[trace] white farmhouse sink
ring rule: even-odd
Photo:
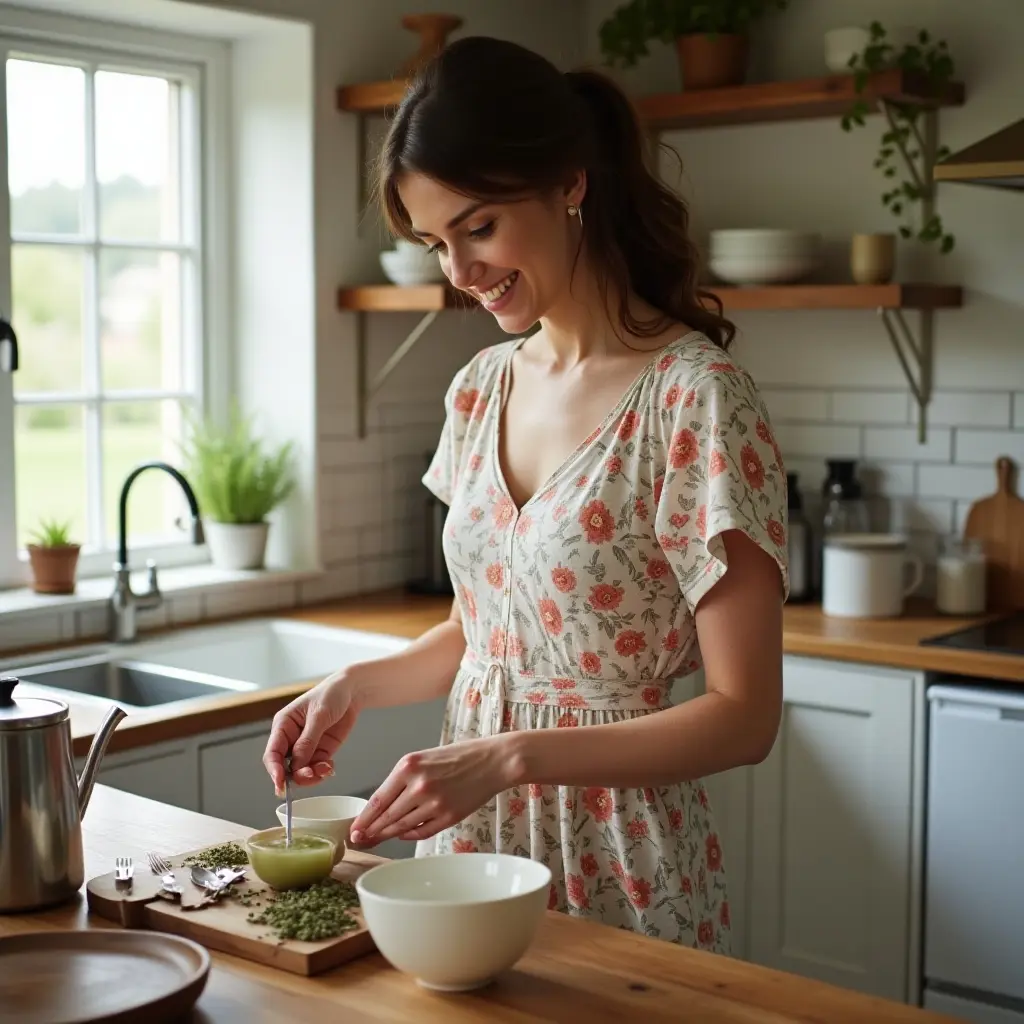
[[[189,629],[163,637],[118,646],[115,650],[120,655],[151,664],[237,680],[264,688],[320,679],[338,669],[359,661],[382,657],[402,649],[410,642],[406,639],[307,623],[288,619],[258,619]]]
[[[0,671],[24,680],[26,697],[38,686],[72,695],[76,701],[117,701],[128,710],[187,701],[195,703],[230,692],[242,692],[306,682],[314,683],[333,672],[354,662],[379,658],[403,649],[410,641],[406,639],[291,620],[266,618],[183,629],[160,637],[123,644],[103,643],[35,655],[30,659],[3,662]]]

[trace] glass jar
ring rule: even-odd
[[[936,607],[942,614],[971,615],[984,613],[986,606],[986,560],[981,542],[975,539],[952,536],[942,538],[936,569]]]

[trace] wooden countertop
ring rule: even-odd
[[[194,1018],[204,1024],[258,1024],[288,1020],[301,1024],[322,1024],[331,1020],[444,1022],[527,1021],[560,1022],[630,1020],[677,1022],[683,1012],[689,1022],[789,1022],[828,1021],[832,1024],[930,1024],[954,1019],[728,958],[548,912],[532,946],[521,960],[486,989],[454,996],[427,992],[374,953],[309,979],[218,952],[211,953],[212,969]],[[246,836],[247,828],[96,785],[83,827],[87,879],[111,870],[116,855],[130,855],[137,864],[144,864],[147,850],[167,855]],[[61,908],[20,915],[0,915],[0,936],[49,929],[115,928],[114,924],[88,914],[84,893]]]
[[[784,649],[787,654],[961,675],[978,679],[1024,684],[1024,657],[920,645],[920,641],[975,624],[985,617],[963,618],[938,615],[928,604],[912,603],[903,617],[889,620],[852,620],[828,618],[817,605],[787,605],[784,618]],[[114,751],[176,739],[187,735],[267,720],[316,679],[287,686],[213,698],[202,710],[159,707],[133,714],[119,725],[108,749]],[[268,615],[413,639],[448,616],[451,599],[410,595],[399,589]],[[71,704],[74,755],[83,756],[103,716],[103,709],[88,705]]]

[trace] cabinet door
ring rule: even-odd
[[[198,751],[201,809],[202,813],[258,830],[279,825],[274,809],[282,802],[275,795],[272,783],[262,763],[262,759],[271,725],[269,721],[251,724],[241,729],[203,735],[197,740]]]
[[[785,706],[779,737],[770,756],[753,771],[751,851],[750,959],[772,967],[900,1001],[907,999],[910,933],[911,835],[914,796],[912,755],[914,687],[924,683],[914,674],[787,657],[784,674]]]
[[[97,775],[96,782],[137,795],[193,811],[199,810],[198,787],[194,751],[189,743],[176,747],[147,747],[118,756],[112,755],[105,758]]]

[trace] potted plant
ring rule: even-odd
[[[49,519],[42,519],[38,527],[30,533],[36,543],[30,542],[27,546],[33,578],[33,588],[36,593],[47,594],[74,594],[76,587],[77,566],[81,545],[70,541],[70,523]]]
[[[617,8],[601,25],[599,31],[601,50],[610,65],[634,66],[640,57],[648,55],[647,41],[656,40],[676,44],[684,91],[743,84],[746,74],[749,52],[749,26],[771,8],[784,9],[789,0],[631,0]]]
[[[940,216],[931,208],[934,190],[931,165],[949,154],[948,147],[939,147],[931,155],[921,121],[926,108],[916,103],[890,101],[885,104],[889,127],[882,135],[874,164],[890,187],[883,192],[882,203],[894,216],[904,218],[898,233],[904,239],[916,238],[925,243],[937,242],[942,253],[949,253],[955,245],[955,238],[945,230]],[[898,47],[888,40],[886,29],[876,20],[869,27],[869,40],[862,50],[853,54],[849,61],[858,98],[850,109],[841,116],[841,128],[848,132],[855,126],[864,126],[872,107],[863,94],[873,73],[894,68],[915,72],[923,76],[931,93],[938,94],[953,80],[955,68],[945,40],[933,41],[927,30],[921,30],[914,39]],[[916,227],[909,213],[915,203],[927,204],[920,225]]]
[[[209,417],[201,418],[193,412],[186,412],[188,436],[182,447],[189,478],[197,497],[202,516],[204,532],[213,563],[224,569],[257,569],[263,567],[270,524],[266,516],[292,492],[294,481],[291,474],[291,441],[270,452],[265,451],[262,441],[253,435],[251,420],[242,416],[233,403],[226,428],[220,429]]]

